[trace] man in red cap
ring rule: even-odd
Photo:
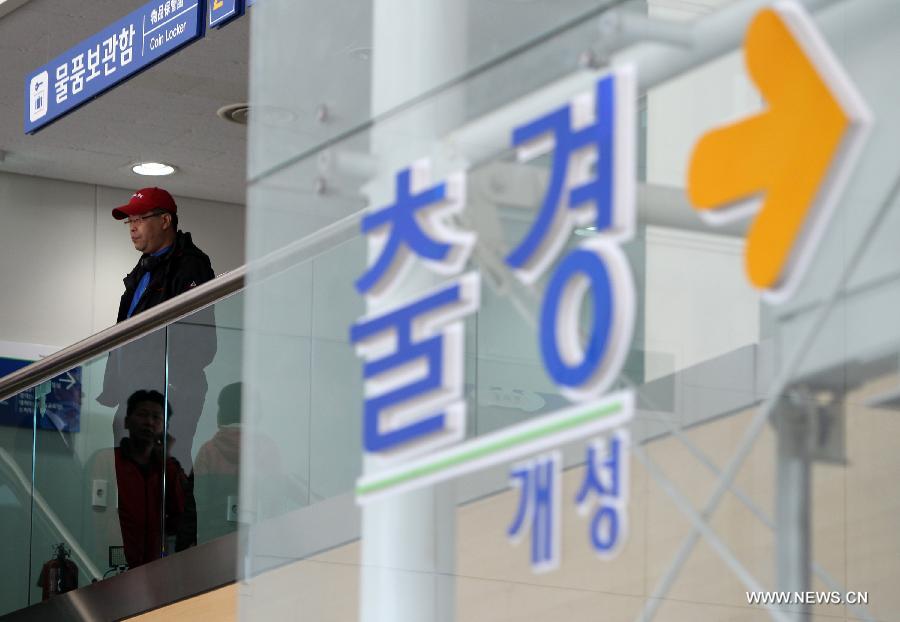
[[[216,353],[215,322],[211,308],[193,314],[186,319],[111,352],[105,372],[103,391],[97,400],[104,405],[120,407],[113,424],[117,446],[125,433],[123,422],[125,398],[138,390],[157,390],[166,395],[180,414],[169,433],[174,439],[172,453],[190,473],[192,442],[207,390],[205,370]],[[113,218],[125,221],[132,242],[141,255],[137,265],[124,279],[125,290],[119,302],[118,323],[215,278],[209,257],[194,244],[189,233],[178,230],[177,205],[168,191],[154,187],[137,190],[127,204],[112,210]]]
[[[125,279],[126,290],[120,302],[117,323],[213,278],[214,274],[209,257],[193,244],[190,234],[178,231],[177,205],[167,191],[154,187],[141,189],[135,192],[128,204],[112,210],[113,218],[125,221],[133,244],[142,254],[137,266]]]

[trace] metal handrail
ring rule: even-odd
[[[95,334],[0,379],[0,402],[23,391],[55,377],[90,359],[133,341],[243,290],[247,285],[249,275],[255,284],[313,257],[334,246],[350,239],[357,234],[361,211],[343,218],[302,239],[220,276],[189,291]]]
[[[120,323],[103,330],[36,362],[14,372],[0,379],[0,401],[5,400],[25,390],[62,374],[83,362],[143,336],[163,326],[243,289],[246,271],[246,265],[232,272],[223,275],[190,291]]]

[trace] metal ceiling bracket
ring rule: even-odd
[[[831,389],[818,389],[806,384],[793,387],[786,392],[786,398],[773,416],[773,421],[780,434],[782,429],[789,430],[799,435],[798,446],[812,461],[841,465],[846,464],[846,447],[845,394]]]

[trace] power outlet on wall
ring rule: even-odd
[[[107,480],[99,479],[95,479],[92,483],[92,498],[91,502],[93,507],[102,508],[107,508],[108,490],[108,484]]]

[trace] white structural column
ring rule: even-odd
[[[362,513],[360,621],[366,622],[449,622],[455,618],[455,496],[453,487],[446,485],[399,495],[365,506]],[[466,3],[437,0],[373,0],[373,34],[372,115],[378,117],[452,77],[458,76],[466,67]],[[437,161],[435,146],[439,137],[460,122],[464,102],[461,90],[440,96],[440,106],[428,101],[375,124],[371,132],[371,148],[379,173],[366,187],[370,205],[381,206],[392,201],[394,174],[422,157],[432,157],[435,179],[447,172],[446,162]],[[397,293],[367,310],[372,313],[408,300],[437,282],[433,276],[418,269],[411,271]],[[363,463],[366,474],[382,468],[384,460],[368,455]],[[370,261],[380,249],[369,246]]]

